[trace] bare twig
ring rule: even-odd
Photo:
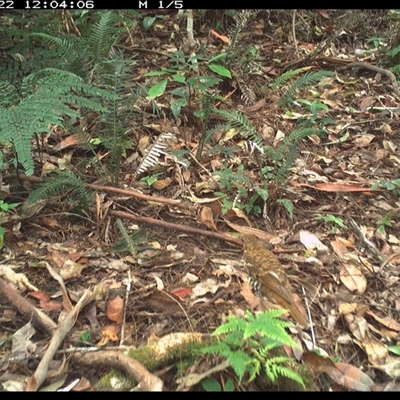
[[[296,9],[293,10],[292,19],[292,32],[293,40],[295,48],[296,57],[299,58],[298,45],[297,45],[295,20],[296,20]]]

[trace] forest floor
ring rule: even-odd
[[[132,384],[126,377],[132,375],[144,390],[205,390],[199,381],[177,381],[194,372],[216,380],[223,389],[228,378],[234,381],[236,390],[259,390],[267,387],[259,381],[238,383],[231,369],[211,370],[222,361],[207,355],[194,358],[178,371],[179,356],[184,342],[202,343],[229,316],[243,316],[246,310],[256,311],[261,305],[249,290],[243,268],[242,234],[253,234],[270,246],[284,268],[312,330],[293,326],[288,332],[302,349],[286,353],[309,367],[314,381],[306,386],[309,390],[398,390],[400,325],[400,241],[399,126],[400,96],[386,61],[389,47],[382,48],[378,36],[387,37],[391,25],[388,12],[362,10],[364,14],[335,18],[335,11],[298,12],[293,26],[293,11],[263,11],[248,18],[240,33],[238,46],[253,49],[251,62],[258,64],[258,71],[239,76],[250,53],[235,48],[236,61],[225,67],[232,72],[232,80],[222,76],[226,69],[208,68],[219,55],[227,51],[236,21],[215,10],[194,14],[195,49],[187,46],[186,18],[172,11],[161,14],[151,10],[142,13],[150,18],[159,15],[148,29],[137,24],[115,46],[134,61],[131,85],[145,85],[152,99],[136,104],[140,119],[132,123],[132,146],[127,149],[118,171],[118,183],[102,180],[91,163],[89,153],[70,131],[56,129],[42,144],[41,152],[35,155],[36,170],[33,176],[18,175],[20,183],[29,193],[47,176],[50,165],[76,172],[78,163],[87,162],[85,182],[94,199],[84,214],[70,208],[70,193],[47,198],[28,211],[19,206],[6,213],[3,224],[5,231],[0,267],[0,382],[5,390],[59,389],[75,381],[74,390],[128,390]],[[156,360],[135,358],[146,368],[128,363],[125,351],[151,345],[169,355]],[[195,113],[205,109],[211,100],[214,108],[243,115],[242,124],[223,125],[223,114],[197,117]],[[333,72],[292,91],[292,99],[285,103],[288,88],[302,75],[323,70]],[[248,126],[270,152],[262,154],[257,144],[240,134],[242,126]],[[201,75],[222,79],[209,90],[201,88],[202,82],[188,79]],[[93,138],[97,137],[97,120],[79,124]],[[96,155],[107,171],[108,149],[98,146]],[[141,163],[152,143],[157,154],[149,165]],[[279,77],[301,68],[302,72],[272,87]],[[331,359],[327,364],[311,352],[314,347]],[[315,128],[317,133],[299,137],[292,132]],[[4,190],[12,179],[12,174],[2,176]],[[110,378],[110,368],[125,372]],[[207,139],[205,131],[212,127],[217,127]],[[189,61],[198,58],[199,71]],[[288,389],[278,384],[270,390]]]

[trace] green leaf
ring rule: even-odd
[[[177,119],[181,111],[182,106],[185,106],[187,102],[185,98],[180,98],[175,101],[171,103],[171,110],[176,120],[176,117]]]
[[[213,378],[206,378],[201,381],[201,384],[205,391],[210,392],[220,392],[222,391],[221,386],[217,380]]]
[[[153,99],[163,94],[166,88],[168,80],[166,79],[160,81],[154,85],[149,89],[148,94]]]
[[[172,77],[175,81],[180,83],[184,84],[186,83],[186,79],[185,76],[184,76],[180,74],[174,74]]]
[[[209,64],[208,66],[210,70],[217,74],[221,76],[226,77],[230,79],[232,78],[230,71],[226,68],[220,65],[213,64]]]
[[[387,349],[391,352],[397,355],[400,355],[400,346],[396,345],[392,345],[394,346],[387,346]]]
[[[150,28],[153,24],[155,20],[156,20],[158,16],[152,17],[148,16],[143,19],[143,26],[146,30]]]
[[[235,388],[234,389],[234,384],[232,380],[230,379],[228,379],[226,383],[224,388],[224,392],[233,392]]]
[[[180,87],[171,91],[172,94],[176,96],[182,97],[183,98],[187,98],[188,94],[186,88],[187,87]]]
[[[164,75],[169,74],[172,72],[168,70],[164,70],[162,71],[151,71],[143,75],[143,76],[147,77],[160,76]]]

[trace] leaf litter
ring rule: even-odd
[[[86,391],[95,388],[90,369],[104,365],[119,368],[135,378],[143,390],[177,389],[176,385],[166,372],[159,378],[121,351],[156,343],[164,349],[177,348],[187,341],[201,341],[223,321],[223,316],[265,306],[253,293],[242,271],[242,249],[238,246],[241,234],[252,234],[275,245],[275,251],[300,295],[304,286],[317,344],[313,343],[310,332],[292,332],[304,350],[297,356],[313,368],[316,382],[324,372],[330,376],[333,390],[371,391],[375,388],[397,388],[389,383],[399,378],[399,357],[388,353],[388,348],[399,343],[399,265],[395,256],[399,251],[398,222],[399,204],[394,183],[400,160],[395,153],[399,147],[397,113],[398,101],[386,83],[366,70],[340,69],[352,47],[342,43],[348,54],[342,54],[332,42],[329,57],[319,61],[305,54],[317,50],[317,45],[300,36],[303,65],[317,67],[321,61],[337,71],[336,77],[329,77],[313,90],[330,110],[319,115],[336,119],[336,123],[325,125],[326,137],[312,136],[299,142],[296,157],[285,193],[295,205],[292,217],[270,196],[256,216],[242,207],[240,196],[232,201],[226,213],[222,212],[221,182],[212,174],[229,160],[231,170],[237,165],[245,165],[255,183],[259,183],[258,164],[241,148],[237,129],[216,132],[214,145],[222,147],[232,145],[232,155],[225,158],[208,146],[200,162],[187,163],[166,155],[170,148],[195,154],[200,138],[196,133],[199,127],[191,124],[189,111],[183,106],[181,119],[157,121],[145,112],[143,132],[135,132],[138,144],[122,168],[121,179],[138,197],[119,191],[97,193],[95,209],[83,218],[64,215],[62,203],[40,202],[28,210],[18,210],[2,222],[6,228],[0,268],[2,368],[2,390],[40,390],[53,372],[59,379],[58,388],[78,380]],[[271,93],[266,102],[260,100],[246,110],[248,117],[277,149],[300,120],[312,119],[316,114],[296,105],[291,113],[279,105],[276,93]],[[144,30],[133,48],[156,49],[160,54],[142,52],[135,80],[144,82],[153,57],[165,68],[175,47],[171,35],[163,36],[162,31],[175,32],[175,15],[171,13],[158,22],[150,36]],[[44,144],[42,177],[55,168],[71,169],[78,157],[76,150],[88,140],[84,137],[66,131],[56,144],[48,141]],[[139,231],[144,236],[135,243],[135,252],[121,254],[111,246],[119,238],[111,208],[174,224],[175,229],[138,222],[130,231]],[[283,62],[283,66],[298,62],[281,39],[281,26],[277,23],[255,29],[251,41],[264,53]],[[215,54],[218,42],[227,47],[227,36],[210,29],[210,38],[202,37],[210,53]],[[231,243],[179,230],[183,225],[230,236]],[[334,23],[330,11],[319,10],[315,19],[325,30]],[[139,174],[150,174],[158,167],[162,174],[153,187],[140,179]],[[283,74],[282,65],[264,66],[264,75],[274,78]],[[316,345],[329,353],[328,361],[309,353],[307,348]],[[75,353],[61,371],[52,361],[61,360],[71,348]],[[220,88],[232,108],[240,104],[241,99]],[[262,29],[271,29],[271,44],[265,44],[258,36],[265,38]],[[344,215],[350,215],[359,225],[359,231],[348,224]],[[168,131],[175,141],[170,146],[162,138]],[[17,371],[18,379],[6,377],[8,369]],[[54,160],[51,151],[59,151],[64,159]],[[300,94],[312,105],[312,92]],[[159,107],[168,114],[168,108],[159,97]],[[346,228],[336,228],[335,218],[344,223]],[[7,309],[10,305],[19,312],[14,315]],[[10,188],[2,175],[2,188]],[[374,244],[375,252],[369,248],[368,240]],[[93,353],[80,351],[94,348]],[[316,218],[330,216],[330,220]]]

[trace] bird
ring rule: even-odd
[[[308,325],[306,320],[302,313],[293,301],[292,289],[288,277],[284,271],[280,262],[272,252],[264,247],[263,243],[257,239],[254,235],[246,234],[243,236],[244,246],[244,251],[243,258],[245,262],[245,269],[249,276],[249,281],[255,293],[261,297],[265,296],[269,300],[288,310],[291,317],[303,327],[306,328]]]

